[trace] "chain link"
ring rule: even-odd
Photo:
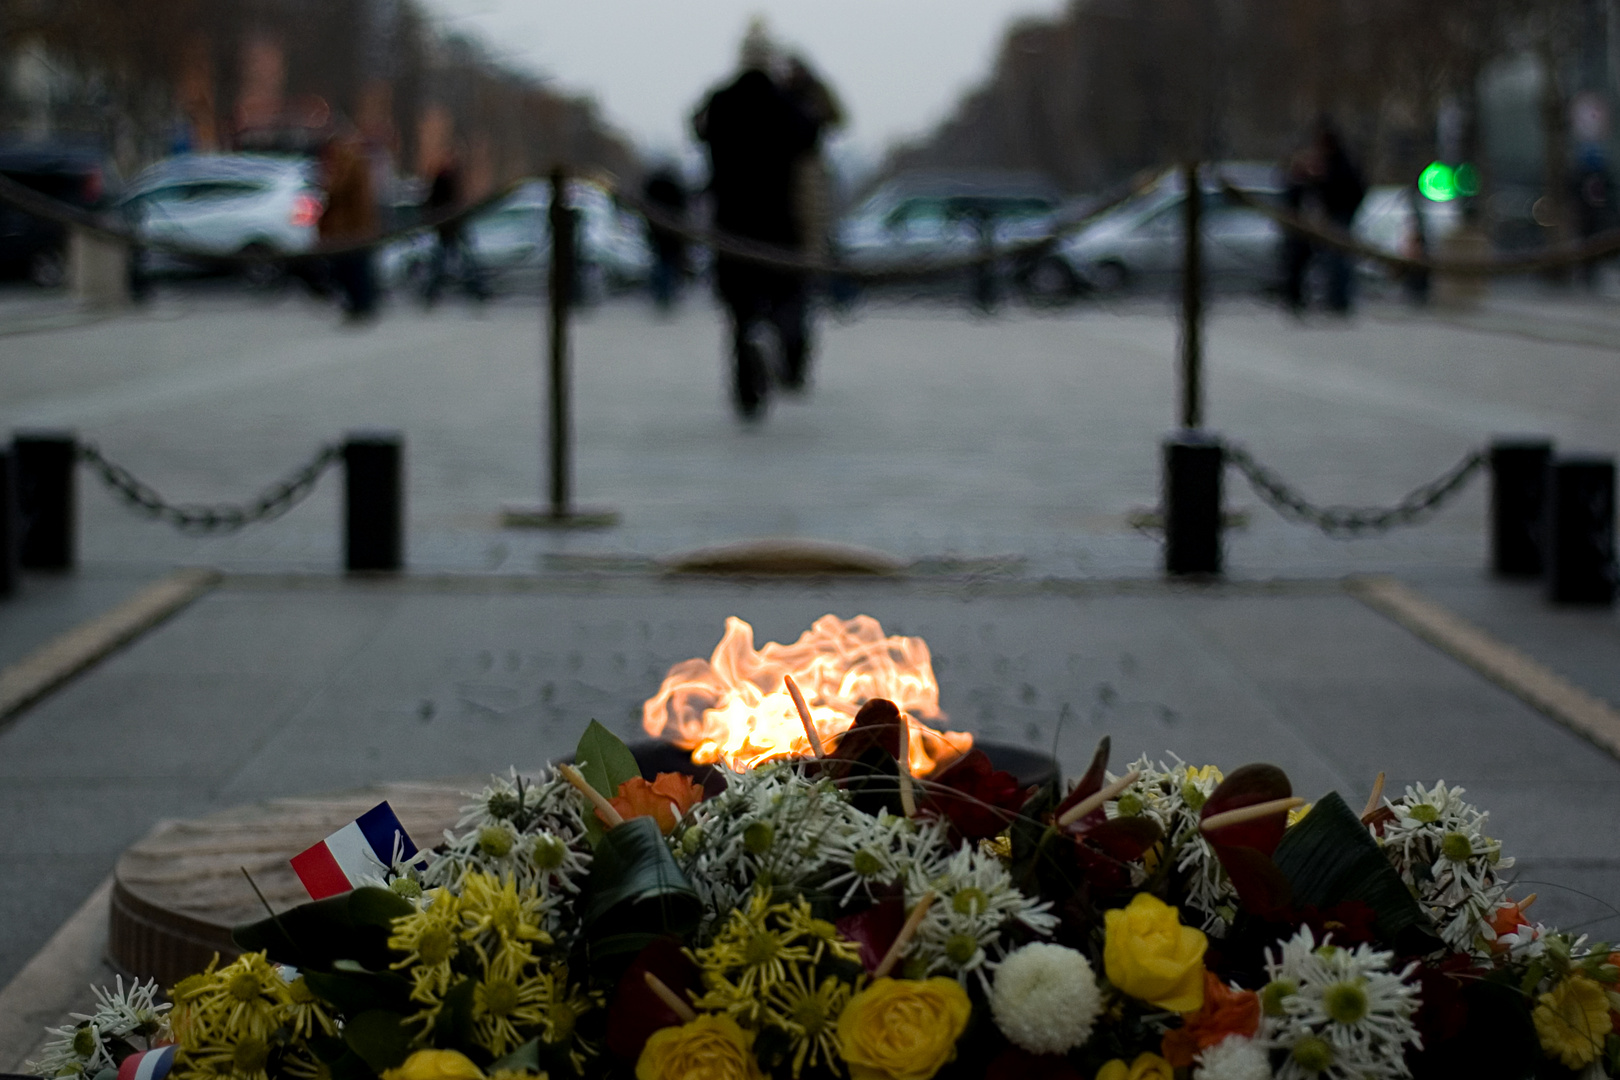
[[[106,458],[94,443],[79,443],[79,458],[96,471],[104,482],[129,505],[148,516],[168,522],[183,532],[205,534],[234,532],[248,525],[276,519],[286,513],[311,493],[325,471],[342,457],[342,447],[336,444],[324,445],[306,464],[266,489],[245,505],[221,504],[208,505],[172,503],[120,465]]]
[[[1329,536],[1354,537],[1369,533],[1381,533],[1398,526],[1413,524],[1435,512],[1463,489],[1471,478],[1485,466],[1489,457],[1483,450],[1472,450],[1440,477],[1415,489],[1394,506],[1362,508],[1339,506],[1317,507],[1241,447],[1226,442],[1223,446],[1226,459],[1242,473],[1259,496],[1284,518],[1314,526]]]

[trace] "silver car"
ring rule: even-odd
[[[1141,193],[1116,206],[1056,246],[1054,252],[1088,287],[1103,293],[1167,283],[1180,273],[1184,252],[1185,186],[1180,170],[1167,171]],[[1211,284],[1240,287],[1266,286],[1278,280],[1282,229],[1266,216],[1225,196],[1214,169],[1201,174],[1203,256],[1207,277]],[[1284,187],[1275,169],[1268,166],[1238,163],[1217,168],[1239,190],[1269,199],[1280,198]]]
[[[134,180],[119,205],[139,237],[146,241],[180,245],[203,253],[225,255],[260,253],[282,255],[306,252],[316,243],[318,223],[324,208],[324,197],[317,181],[315,163],[304,159],[250,154],[204,154],[173,157],[151,167]],[[143,253],[143,270],[149,273],[184,272],[206,269],[208,264],[155,248]],[[272,264],[250,264],[243,272],[251,278],[272,278],[280,273]]]

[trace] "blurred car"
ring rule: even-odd
[[[0,146],[0,173],[46,196],[86,209],[98,208],[106,201],[115,176],[105,154],[91,147],[55,142],[23,142]],[[66,228],[0,202],[0,277],[24,277],[41,286],[52,287],[65,283],[67,275]]]
[[[539,291],[550,264],[549,216],[551,187],[546,182],[536,181],[521,185],[513,194],[466,220],[464,238],[476,262],[483,287],[491,291]],[[654,260],[639,219],[621,210],[605,189],[587,180],[570,181],[569,201],[580,215],[579,268],[582,299],[593,300],[612,292],[645,284]],[[389,288],[405,288],[424,296],[437,239],[432,231],[424,231],[384,248],[378,260],[382,280]]]
[[[855,269],[879,273],[918,263],[936,262],[971,256],[989,239],[999,248],[1039,238],[1050,232],[1062,200],[1054,185],[1039,175],[982,171],[972,172],[906,174],[882,184],[842,219],[837,231],[837,246],[842,260]],[[1011,276],[1026,290],[1059,295],[1073,290],[1079,282],[1063,261],[1038,260],[1031,264],[1003,266],[1000,271]]]
[[[1458,202],[1437,202],[1424,197],[1413,187],[1388,185],[1369,188],[1352,224],[1352,236],[1366,244],[1394,254],[1410,256],[1418,254],[1417,231],[1421,226],[1423,241],[1432,257],[1438,244],[1456,232],[1462,225],[1462,208]],[[1358,267],[1364,275],[1381,278],[1389,276],[1388,267],[1373,260],[1362,260]]]
[[[1180,170],[1167,170],[1138,194],[1121,203],[1055,246],[1053,256],[1061,260],[1085,287],[1103,293],[1168,284],[1179,276],[1183,260],[1186,187]],[[1284,188],[1275,167],[1248,163],[1229,163],[1203,169],[1200,175],[1203,252],[1206,281],[1217,287],[1267,287],[1277,282],[1282,229],[1262,213],[1228,197],[1221,188],[1219,175],[1243,192],[1279,202]]]
[[[324,208],[324,197],[318,183],[315,163],[309,159],[255,154],[188,154],[161,161],[136,177],[119,206],[141,240],[181,245],[205,253],[225,255],[260,253],[278,255],[296,254],[309,250],[317,242],[317,226]],[[144,249],[140,269],[146,274],[184,274],[218,268],[208,262],[161,250]],[[266,263],[246,265],[241,271],[251,281],[264,284],[282,275],[278,266]]]

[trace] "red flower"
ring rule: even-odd
[[[946,818],[957,835],[971,840],[997,836],[1013,819],[1034,791],[1020,788],[1014,774],[995,770],[984,750],[975,749],[962,756],[926,783],[921,808]]]
[[[1252,1037],[1258,1030],[1261,1018],[1261,1006],[1257,994],[1252,991],[1231,989],[1217,975],[1205,970],[1204,1004],[1197,1012],[1184,1014],[1182,1026],[1165,1033],[1160,1052],[1176,1068],[1187,1068],[1192,1065],[1197,1054],[1233,1035]]]

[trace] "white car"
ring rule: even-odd
[[[1181,269],[1184,249],[1185,187],[1180,170],[1168,170],[1142,192],[1115,206],[1056,246],[1054,252],[1086,285],[1099,292],[1115,292],[1137,286],[1163,285],[1175,279]],[[1268,217],[1225,196],[1215,172],[1207,168],[1201,175],[1203,256],[1207,280],[1218,285],[1262,286],[1274,283],[1280,275],[1279,253],[1283,230]],[[1238,189],[1265,198],[1278,198],[1284,189],[1275,169],[1262,165],[1231,163],[1217,168]]]
[[[467,220],[463,236],[475,259],[485,287],[508,291],[539,290],[549,269],[550,249],[549,230],[550,184],[538,181],[525,184],[499,203]],[[618,209],[607,190],[586,180],[570,181],[569,201],[580,215],[579,256],[581,280],[587,299],[597,298],[607,292],[645,282],[654,260],[639,218]],[[437,238],[428,230],[386,248],[380,255],[381,278],[390,287],[408,286],[419,292],[425,285]]]
[[[258,252],[281,255],[302,253],[315,245],[318,223],[324,208],[324,196],[317,183],[315,163],[304,159],[250,154],[198,154],[170,158],[146,170],[129,186],[120,206],[141,240],[179,245],[204,253],[226,255]],[[193,260],[159,249],[147,249],[143,255],[143,270],[150,273],[194,271],[207,268],[206,260]],[[265,264],[247,266],[244,271],[250,278],[269,278],[280,275],[276,266]]]
[[[1458,202],[1437,202],[1420,195],[1414,187],[1391,185],[1370,188],[1351,226],[1355,238],[1369,245],[1394,254],[1410,256],[1417,252],[1417,227],[1421,225],[1423,239],[1432,257],[1439,243],[1454,234],[1462,225],[1462,209]],[[1373,260],[1362,260],[1358,265],[1364,275],[1378,279],[1390,276],[1386,266]]]

